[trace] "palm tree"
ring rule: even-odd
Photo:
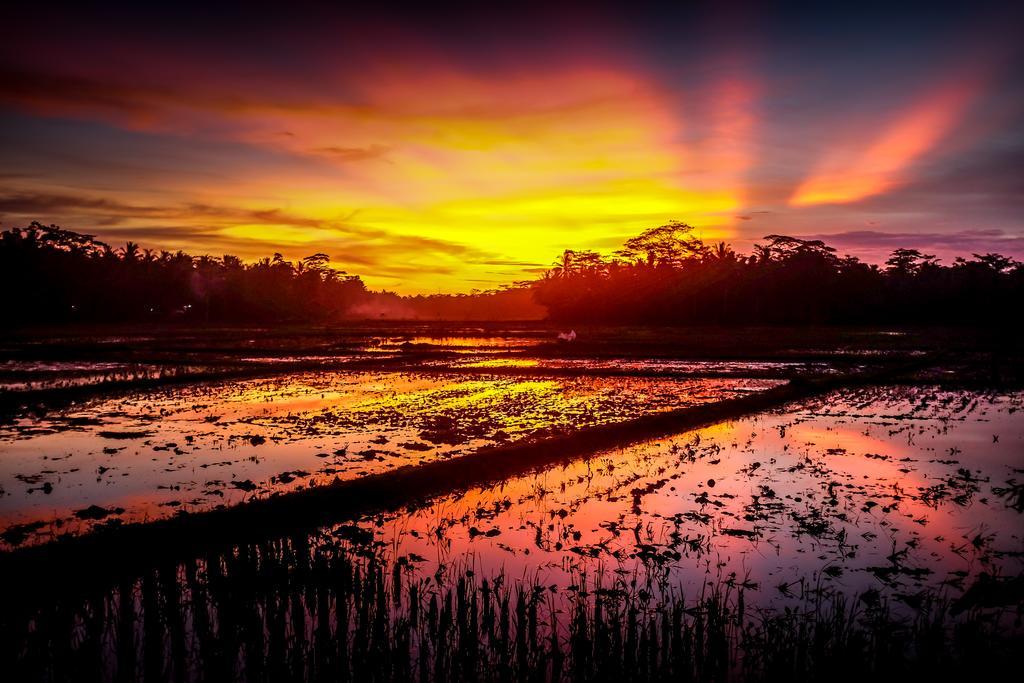
[[[125,261],[137,261],[140,251],[139,245],[129,240],[124,247],[120,251],[121,258]]]
[[[575,251],[567,249],[553,262],[554,268],[550,269],[551,277],[562,278],[570,276],[574,269]]]
[[[770,246],[755,244],[751,258],[754,263],[765,264],[771,261],[773,257],[772,250]]]
[[[710,256],[715,260],[721,262],[735,262],[737,258],[735,251],[725,242],[721,240],[713,249]]]

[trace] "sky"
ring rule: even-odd
[[[766,6],[720,2],[711,4],[553,3],[502,10],[481,2],[457,11],[436,8],[371,10],[291,4],[271,10],[257,3],[214,10],[186,3],[55,7],[34,3],[0,9],[0,229],[51,222],[112,243],[256,259],[278,252],[292,259],[323,251],[337,268],[362,277],[370,287],[406,293],[465,292],[535,278],[566,248],[613,252],[628,236],[672,220],[685,221],[707,242],[726,240],[744,252],[769,233],[822,238],[843,253],[880,263],[896,247],[917,247],[944,260],[994,251],[1024,259],[1024,13],[1020,3],[824,3]]]

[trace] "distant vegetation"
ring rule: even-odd
[[[960,258],[946,267],[931,256],[914,249],[896,249],[883,266],[870,265],[850,256],[841,257],[824,242],[771,234],[748,256],[738,254],[725,242],[710,246],[693,237],[691,226],[675,222],[648,230],[626,242],[624,248],[608,259],[592,251],[565,251],[542,280],[535,284],[537,300],[546,307],[552,320],[612,323],[816,323],[839,324],[903,323],[965,323],[1000,324],[1018,316],[1015,312],[1024,298],[1024,265],[999,254],[974,255],[969,259]]]
[[[946,266],[915,249],[896,249],[882,267],[844,256],[820,241],[771,234],[748,255],[739,254],[723,241],[711,247],[693,236],[690,225],[674,222],[646,230],[609,257],[590,251],[566,250],[541,279],[500,290],[461,295],[401,296],[388,292],[369,292],[360,278],[331,268],[328,255],[317,253],[292,263],[279,254],[249,264],[232,255],[217,257],[145,250],[132,243],[116,249],[87,235],[37,223],[0,233],[0,283],[8,294],[0,307],[8,323],[126,322],[179,320],[197,322],[329,322],[347,319],[493,320],[549,319],[569,323],[697,324],[871,324],[920,323],[1019,324],[1014,313],[1024,295],[1024,264],[998,254],[975,254]]]
[[[343,314],[366,295],[366,287],[358,277],[347,276],[329,267],[327,255],[317,253],[293,264],[277,254],[248,265],[235,256],[215,257],[143,250],[131,242],[117,250],[93,237],[33,222],[28,228],[0,232],[0,281],[9,295],[2,300],[7,320],[40,323],[157,320],[175,318],[224,322],[328,319]]]

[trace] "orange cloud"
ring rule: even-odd
[[[913,164],[941,144],[961,120],[981,92],[982,78],[975,77],[959,79],[927,93],[903,111],[873,139],[865,140],[861,137],[841,143],[836,151],[830,152],[813,173],[800,184],[789,200],[789,206],[849,203],[883,193],[906,182]]]
[[[751,88],[741,81],[721,81],[713,92],[693,97],[704,107],[701,120],[692,121],[695,142],[681,142],[681,125],[674,97],[649,78],[627,69],[594,64],[569,64],[542,71],[527,69],[478,73],[426,58],[412,70],[379,69],[352,77],[331,96],[330,91],[284,100],[269,90],[262,100],[182,86],[135,88],[77,81],[41,90],[22,78],[18,91],[27,107],[109,121],[134,130],[176,133],[191,141],[211,137],[276,151],[307,162],[300,173],[271,166],[240,166],[236,175],[222,183],[177,188],[169,210],[131,208],[168,204],[168,200],[122,190],[105,205],[69,207],[119,226],[193,225],[226,241],[237,240],[239,253],[283,251],[289,257],[323,244],[319,250],[337,249],[341,267],[365,273],[371,286],[397,287],[407,292],[463,289],[471,281],[499,284],[524,277],[520,263],[548,263],[558,251],[620,241],[642,229],[678,217],[694,224],[709,238],[724,236],[742,202],[742,174],[749,164]],[[422,266],[422,276],[383,277],[359,267],[363,248],[378,256],[389,242],[396,262]],[[466,247],[438,253],[415,247],[424,242]],[[374,235],[372,245],[351,235]]]

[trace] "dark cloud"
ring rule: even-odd
[[[1024,175],[1019,170],[1024,167],[1024,139],[997,138],[976,144],[971,150],[952,158],[940,158],[920,170],[919,175],[906,184],[887,193],[873,197],[862,203],[859,208],[880,213],[883,220],[886,213],[897,215],[909,211],[925,212],[937,217],[954,217],[962,223],[999,220],[1006,224],[1022,227],[1021,220],[1024,215]],[[1024,106],[1014,126],[1024,130]]]
[[[154,99],[167,100],[170,93],[165,90],[135,86],[122,86],[90,78],[76,77],[38,71],[7,69],[0,69],[0,102],[38,108],[48,107],[59,103],[64,106],[96,108],[133,116],[152,114],[153,110],[151,103]]]
[[[129,205],[103,198],[27,192],[0,196],[0,212],[23,214],[63,214],[73,211],[83,210],[110,213],[126,213],[136,215],[149,215],[153,208]]]
[[[323,227],[331,223],[289,213],[278,209],[246,209],[195,203],[187,203],[179,205],[153,206],[127,203],[108,198],[65,194],[23,192],[0,195],[0,213],[21,215],[30,218],[77,216],[88,217],[100,225],[113,226],[130,219],[151,218],[159,219],[196,218],[215,219],[239,223],[276,224],[303,227]]]
[[[381,145],[373,145],[363,148],[355,147],[351,148],[331,146],[312,149],[312,153],[329,157],[334,160],[344,162],[354,162],[384,158],[390,150],[389,146]]]

